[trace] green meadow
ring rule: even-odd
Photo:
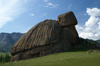
[[[100,66],[100,51],[96,52],[89,52],[91,53],[87,54],[88,51],[76,51],[74,52],[65,52],[53,54],[41,57],[37,58],[36,58],[25,60],[18,61],[5,63],[4,64],[0,64],[0,66]]]
[[[0,52],[0,57],[1,55],[5,56],[7,54],[11,56],[10,52],[5,52],[7,53]]]

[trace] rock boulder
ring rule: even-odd
[[[62,26],[63,26],[76,25],[77,24],[77,20],[73,12],[72,11],[68,11],[70,12],[67,12],[58,16],[58,23]]]
[[[26,59],[39,57],[55,53],[67,50],[67,49],[71,48],[71,46],[74,42],[74,45],[77,41],[78,36],[77,32],[75,28],[76,23],[77,25],[76,21],[74,24],[74,19],[72,20],[71,16],[74,17],[76,16],[72,15],[74,16],[70,15],[72,16],[69,15],[69,19],[70,19],[70,17],[73,22],[71,24],[69,23],[67,24],[70,24],[70,26],[63,26],[59,23],[59,19],[58,22],[55,20],[44,20],[44,21],[39,23],[33,27],[26,33],[16,42],[12,48],[11,53],[11,62],[15,61],[24,60]],[[64,22],[65,23],[67,23],[67,22],[68,21]],[[69,20],[68,22],[70,22]]]
[[[74,37],[72,41],[71,41],[73,44],[77,42],[78,34],[75,28],[76,23],[77,25],[77,20],[73,12],[72,11],[68,11],[70,12],[67,12],[58,16],[58,22],[63,28],[68,29],[69,29],[73,36]]]

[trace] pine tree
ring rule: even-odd
[[[9,62],[10,61],[10,57],[8,53],[7,52],[5,56],[1,55],[0,58],[0,62],[2,63]]]
[[[0,57],[0,63],[2,60],[2,54]]]

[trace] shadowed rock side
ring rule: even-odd
[[[67,26],[62,26],[59,22],[58,20],[58,22],[55,20],[46,20],[42,22],[41,22],[33,27],[26,33],[16,42],[12,48],[11,53],[12,57],[11,55],[11,62],[15,61],[24,60],[26,59],[38,57],[51,54],[63,51],[68,49],[71,48],[71,44],[75,44],[77,41],[78,35],[76,30],[75,29],[74,23],[69,24],[68,26],[66,25]],[[65,24],[67,22],[66,20]]]

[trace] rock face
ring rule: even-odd
[[[39,57],[55,53],[63,51],[68,49],[71,48],[72,44],[75,44],[77,41],[78,36],[77,32],[75,28],[75,26],[77,23],[77,21],[73,13],[72,12],[68,12],[68,13],[63,14],[59,16],[58,17],[58,21],[54,20],[46,20],[42,22],[41,22],[33,27],[26,33],[16,42],[12,48],[11,53],[12,57],[11,55],[11,62],[16,61],[23,60],[31,58]],[[63,24],[64,23],[66,24]]]
[[[76,25],[77,24],[77,20],[73,12],[72,11],[65,13],[58,16],[58,23],[62,26],[63,26]]]
[[[73,12],[71,11],[69,12],[68,12],[58,16],[58,23],[63,27],[66,29],[68,29],[66,28],[70,29],[71,32],[74,38],[73,37],[72,43],[76,43],[78,34],[75,28],[76,23],[77,25],[77,20]]]

